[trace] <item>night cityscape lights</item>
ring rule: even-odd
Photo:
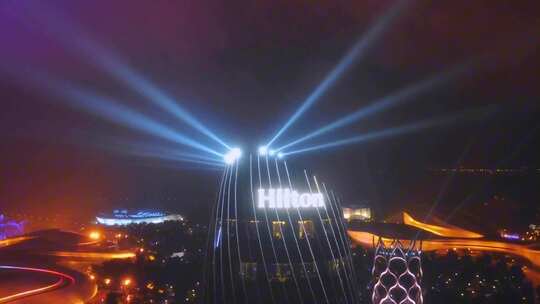
[[[446,1],[432,5],[427,1],[259,1],[248,5],[200,1],[186,5],[181,1],[128,1],[106,5],[91,1],[4,1],[0,10],[1,63],[0,68],[2,144],[0,151],[0,303],[113,304],[540,304],[540,139],[539,16],[540,1]]]
[[[151,223],[155,224],[162,223],[166,221],[183,221],[184,219],[181,215],[173,214],[167,214],[162,212],[156,211],[139,211],[131,213],[127,210],[114,210],[111,215],[107,215],[103,214],[96,217],[97,223],[108,226],[113,226],[117,225],[122,226],[134,224],[140,224]]]

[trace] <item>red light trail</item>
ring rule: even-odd
[[[38,288],[28,290],[7,296],[0,298],[0,303],[6,303],[28,297],[59,289],[75,283],[75,278],[69,275],[59,272],[51,270],[38,268],[24,267],[12,266],[4,265],[0,265],[0,269],[15,270],[27,271],[34,272],[43,273],[53,275],[59,277],[58,281],[52,284]]]

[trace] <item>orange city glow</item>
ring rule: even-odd
[[[129,286],[132,282],[133,281],[129,278],[127,278],[123,280],[122,284],[125,286]]]
[[[101,237],[101,233],[98,231],[91,231],[89,234],[89,238],[93,240],[99,240]]]
[[[83,259],[122,259],[133,258],[137,256],[132,252],[78,252],[56,251],[58,252],[53,252],[47,253],[50,255],[60,257],[85,258]]]
[[[22,236],[24,237],[19,237],[9,238],[4,240],[0,240],[0,248],[10,246],[24,241],[34,238],[32,237],[28,237]]]

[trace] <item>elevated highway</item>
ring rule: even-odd
[[[350,224],[348,228],[348,234],[354,243],[366,248],[372,248],[373,242],[381,237],[383,241],[389,241],[393,239],[399,239],[406,244],[409,240],[417,238],[422,241],[422,251],[426,252],[433,251],[466,250],[505,254],[524,260],[527,267],[525,273],[531,280],[540,283],[540,250],[528,245],[498,240],[493,240],[486,238],[480,234],[456,227],[430,224],[421,222],[404,212],[403,215],[403,224],[387,224],[383,223],[365,224]]]

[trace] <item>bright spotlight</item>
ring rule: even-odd
[[[482,117],[489,112],[485,112],[490,108],[486,108],[459,113],[454,115],[424,120],[417,122],[372,132],[335,141],[321,144],[293,151],[287,151],[283,153],[284,156],[289,155],[336,147],[346,145],[394,136],[412,132],[424,129],[456,122],[461,119],[477,117]]]
[[[60,41],[67,45],[71,51],[78,55],[83,54],[91,59],[95,65],[101,68],[126,85],[146,98],[155,105],[168,112],[200,132],[230,150],[230,148],[226,143],[213,132],[210,128],[188,111],[188,107],[182,106],[180,102],[162,90],[149,79],[126,63],[121,57],[113,51],[97,43],[87,36],[82,28],[78,28],[71,24],[59,23],[57,19],[53,21],[49,19],[46,24],[51,25],[47,29],[52,31],[56,37],[66,37]]]
[[[397,17],[407,3],[408,2],[404,0],[398,2],[373,25],[353,46],[339,62],[325,77],[322,81],[308,97],[304,100],[300,106],[277,132],[271,140],[266,145],[270,145],[275,142],[278,138],[325,94],[353,65],[357,61],[364,56],[367,50],[372,46],[374,42],[384,34],[391,24],[393,20]]]
[[[68,81],[56,78],[49,74],[38,71],[32,70],[31,84],[37,88],[49,91],[54,95],[60,97],[65,101],[67,105],[76,109],[81,109],[101,118],[122,126],[143,132],[178,144],[182,144],[217,156],[222,157],[223,155],[202,143],[181,133],[158,121],[150,118],[143,114],[134,110],[126,105],[115,100],[95,93]]]
[[[379,113],[385,110],[396,107],[412,99],[419,94],[421,94],[453,78],[463,72],[465,67],[463,64],[459,64],[446,71],[431,76],[417,83],[407,86],[392,94],[381,98],[372,103],[366,107],[362,107],[357,110],[326,125],[302,137],[292,141],[276,149],[281,150],[286,149],[315,137],[316,137],[357,122],[365,118]]]
[[[259,155],[264,156],[266,156],[268,152],[268,147],[266,146],[260,146],[258,150],[259,154]]]
[[[278,158],[281,159],[285,156],[284,153],[280,152],[278,152],[277,155]]]
[[[238,148],[234,148],[224,155],[224,162],[229,165],[234,163],[236,161],[241,157],[242,151]]]

